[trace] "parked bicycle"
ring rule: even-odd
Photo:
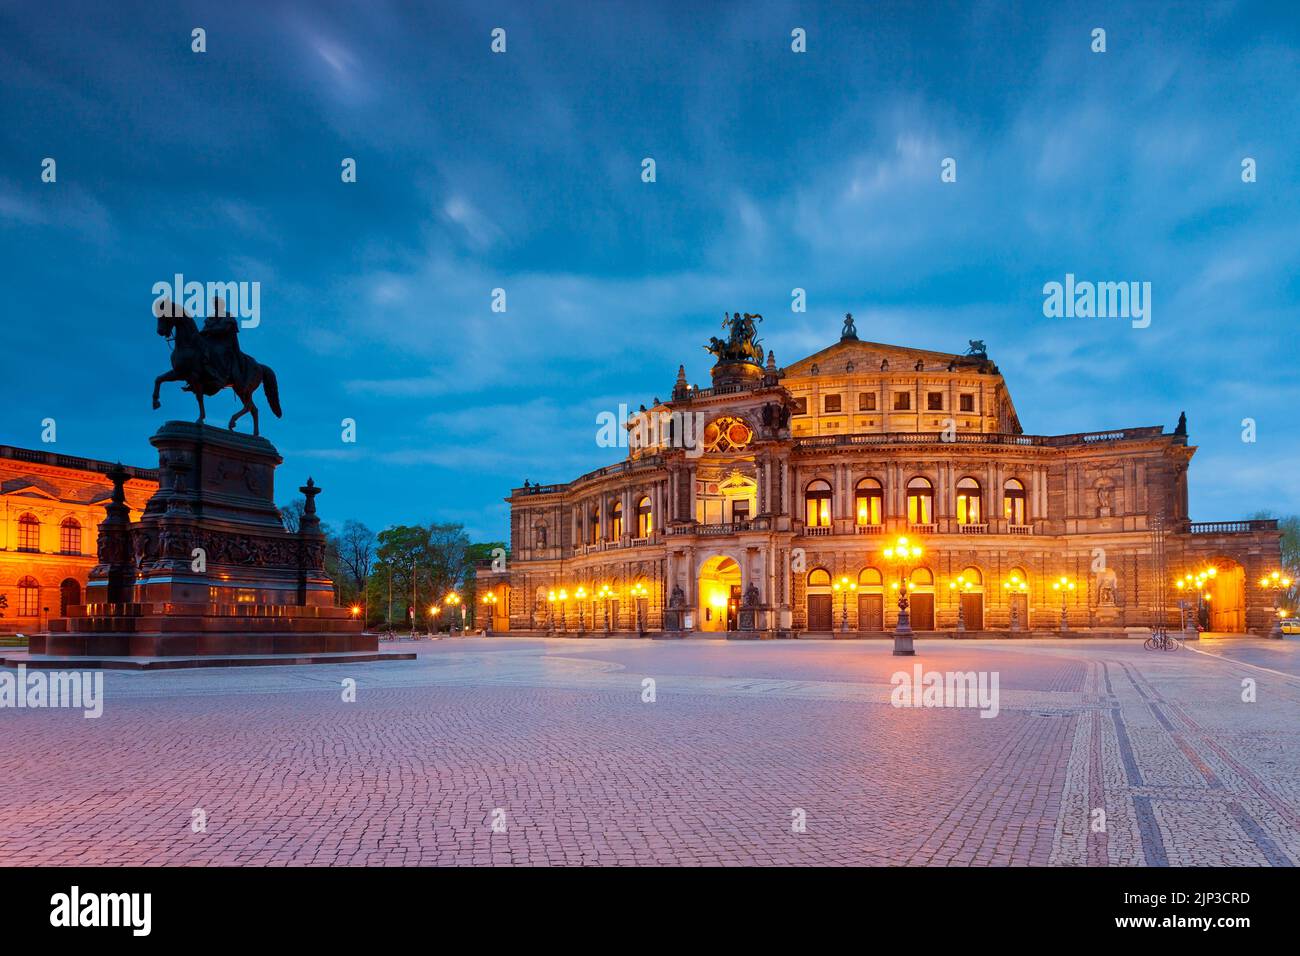
[[[1144,643],[1144,647],[1149,650],[1160,650],[1171,651],[1179,649],[1181,645],[1180,641],[1173,635],[1162,629],[1155,631]]]

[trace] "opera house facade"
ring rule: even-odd
[[[759,347],[753,315],[728,317],[729,339],[714,338],[708,349],[717,359],[708,388],[690,385],[681,367],[670,398],[627,417],[627,458],[567,482],[514,488],[510,496],[510,554],[505,566],[479,570],[479,594],[490,593],[493,629],[574,635],[724,633],[730,636],[865,636],[895,628],[902,588],[910,599],[911,628],[920,633],[1112,635],[1144,633],[1153,625],[1267,634],[1278,613],[1261,579],[1281,566],[1280,537],[1275,520],[1193,522],[1188,513],[1188,469],[1194,453],[1183,418],[1171,432],[1159,425],[1060,435],[1025,435],[1006,383],[980,342],[957,354],[860,341],[850,315],[836,343],[783,369]]]

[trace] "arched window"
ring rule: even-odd
[[[62,581],[60,587],[60,616],[67,616],[68,607],[81,603],[81,586],[77,580],[69,578]]]
[[[1008,479],[1004,486],[1004,500],[1003,505],[1004,517],[1011,525],[1022,525],[1027,524],[1026,492],[1023,483],[1016,479]]]
[[[921,477],[914,477],[907,483],[907,496],[908,522],[913,525],[927,525],[934,523],[933,496],[933,488],[931,483],[928,479]]]
[[[1028,591],[1028,577],[1024,569],[1020,567],[1014,567],[1006,574],[1003,585],[1004,589],[1010,592],[1014,592],[1023,593]]]
[[[933,585],[934,581],[933,573],[927,567],[918,567],[912,571],[910,578],[910,583],[912,587],[928,587]]]
[[[829,527],[831,523],[832,492],[830,484],[824,480],[815,480],[808,485],[805,492],[806,512],[805,524],[809,527]]]
[[[863,478],[857,482],[855,493],[855,505],[856,523],[861,526],[873,525],[881,525],[883,521],[883,490],[880,482],[873,478]]]
[[[18,617],[34,617],[38,615],[40,607],[39,596],[39,583],[33,578],[28,576],[19,580],[17,585],[18,597]]]
[[[39,551],[40,522],[32,513],[25,513],[18,519],[18,540],[17,547],[18,551],[35,552]]]
[[[973,587],[982,587],[983,581],[982,572],[973,565],[964,569],[958,576],[958,581],[967,582]]]
[[[73,517],[69,516],[62,521],[60,528],[60,550],[62,554],[77,555],[81,554],[81,524]]]
[[[589,516],[588,537],[587,544],[596,544],[600,539],[600,531],[601,517],[599,507],[593,507]]]
[[[881,572],[877,569],[868,567],[861,570],[858,577],[859,587],[878,587],[882,586],[883,580]]]
[[[610,535],[611,540],[617,540],[621,538],[623,533],[623,519],[622,506],[621,502],[615,502],[611,512]]]
[[[652,536],[654,528],[651,501],[648,496],[641,498],[637,505],[637,537],[646,538]]]
[[[815,568],[809,572],[807,582],[809,588],[815,588],[822,587],[829,588],[831,584],[831,578],[829,573],[826,569],[820,568]]]
[[[981,488],[979,482],[973,478],[966,477],[959,480],[957,484],[956,513],[958,524],[983,524],[982,499]]]

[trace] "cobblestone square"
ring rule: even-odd
[[[732,642],[475,638],[393,645],[419,652],[414,662],[106,673],[104,716],[86,720],[79,710],[0,709],[0,865],[111,865],[685,864],[1054,865],[1293,865],[1300,860],[1300,708],[1300,641],[1212,640],[1172,653],[1144,651],[1140,641],[918,641],[916,658],[894,658],[888,641]],[[891,676],[918,663],[928,672],[996,672],[1001,696],[996,718],[970,708],[891,707]],[[356,680],[356,702],[344,701],[347,678]]]

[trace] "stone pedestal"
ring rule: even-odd
[[[334,607],[334,588],[324,569],[325,543],[313,502],[320,489],[310,480],[300,490],[308,501],[297,533],[285,531],[274,497],[274,471],[282,460],[268,440],[187,422],[167,422],[150,441],[159,452],[160,485],[138,522],[129,525],[121,498],[121,478],[110,474],[116,484],[99,540],[99,555],[86,589],[86,603],[69,608],[68,617],[51,620],[48,631],[30,639],[31,654],[91,656],[185,656],[359,652],[377,650],[377,636],[362,634],[363,625],[347,609]]]

